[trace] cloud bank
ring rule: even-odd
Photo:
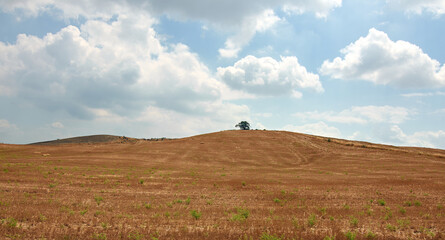
[[[189,48],[183,44],[165,45],[159,40],[151,26],[155,21],[147,15],[119,15],[114,21],[88,20],[79,27],[68,26],[53,34],[49,33],[42,38],[23,34],[18,36],[15,44],[0,43],[0,97],[7,97],[14,100],[19,105],[30,106],[52,114],[67,114],[75,119],[108,122],[120,122],[124,121],[139,122],[147,119],[147,111],[152,115],[160,114],[180,117],[167,122],[173,130],[174,120],[183,119],[184,128],[189,127],[187,133],[195,133],[231,127],[241,117],[249,120],[249,110],[246,106],[227,103],[224,99],[231,94],[231,90],[224,84],[217,80],[209,70]],[[52,124],[52,127],[61,129],[63,124]],[[177,132],[177,136],[185,133]]]

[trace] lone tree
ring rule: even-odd
[[[239,127],[241,131],[242,130],[250,130],[250,124],[246,121],[241,121],[241,122],[235,125],[235,127]]]

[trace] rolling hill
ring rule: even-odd
[[[443,238],[445,230],[445,151],[436,149],[399,147],[321,137],[282,131],[225,131],[166,141],[148,141],[141,139],[124,140],[120,137],[108,136],[91,136],[34,145],[0,145],[0,159],[3,171],[0,177],[1,217],[0,236],[19,236],[26,238],[44,237],[50,239],[69,238],[116,239],[256,239],[320,239],[331,237],[346,239],[353,235],[358,239],[408,239]]]

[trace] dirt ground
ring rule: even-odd
[[[140,140],[94,144],[30,145],[0,145],[0,239],[262,239],[266,240],[279,239],[445,239],[445,150],[418,148],[403,148],[319,137],[280,131],[252,131],[226,131],[173,140],[146,141]]]

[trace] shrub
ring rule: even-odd
[[[406,209],[402,207],[399,207],[399,211],[401,214],[405,214],[406,213]]]
[[[313,227],[316,223],[316,218],[315,214],[311,214],[313,215],[310,215],[307,222],[309,227]]]
[[[351,226],[356,227],[358,226],[358,219],[354,217],[351,217],[350,222]]]
[[[356,237],[356,233],[348,231],[349,232],[345,233],[345,235],[346,239],[350,240],[354,240]]]
[[[8,227],[15,228],[17,225],[17,220],[13,218],[7,218],[6,221]]]
[[[99,206],[100,204],[103,200],[104,199],[100,196],[95,196],[94,199]]]
[[[370,231],[366,234],[366,238],[369,239],[374,239],[376,236],[377,235]]]
[[[197,221],[201,216],[202,214],[196,210],[193,210],[189,213],[191,213],[192,217],[196,219]]]
[[[379,206],[385,206],[386,203],[383,199],[379,199],[377,202]]]
[[[386,227],[389,231],[394,231],[392,232],[396,231],[396,226],[390,225],[392,224],[387,224]]]
[[[250,213],[249,212],[247,209],[239,208],[236,209],[237,213],[232,215],[232,216],[231,220],[234,221],[240,221],[240,222],[244,221],[248,218]]]

